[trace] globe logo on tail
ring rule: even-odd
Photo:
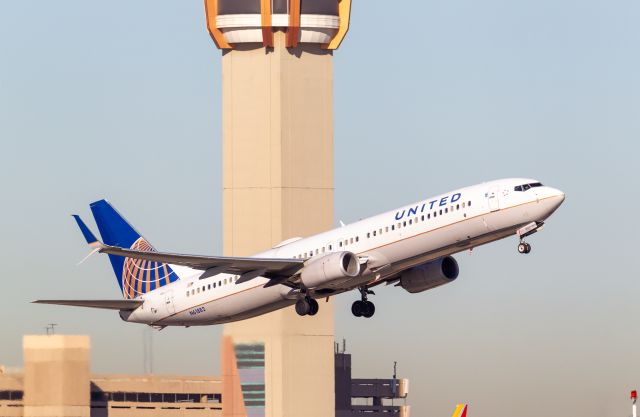
[[[143,294],[161,287],[179,279],[174,271],[166,263],[130,258],[125,258],[122,275],[122,286],[123,294],[126,299],[133,299]],[[155,252],[155,250],[144,238],[140,237],[133,244],[129,249],[147,252]]]

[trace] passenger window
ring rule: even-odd
[[[355,239],[357,243],[358,241],[359,243],[359,238],[357,235]]]
[[[370,238],[370,234],[369,231],[367,234],[367,238]]]
[[[350,238],[350,244],[353,244],[354,243],[354,239],[352,238]]]
[[[344,246],[347,246],[349,242],[348,239],[344,241]]]
[[[433,216],[434,218],[437,217],[437,212],[434,211]]]
[[[460,209],[460,205],[458,204],[456,208],[456,210],[459,210]]]
[[[376,231],[373,231],[373,235],[375,238],[376,234]]]
[[[442,209],[440,209],[439,212],[440,215],[444,214],[443,213]]]
[[[463,208],[465,208],[465,202],[463,202],[462,205]]]
[[[188,297],[190,296],[190,292],[188,290],[186,293],[187,298]]]
[[[329,245],[329,250],[332,250],[332,245]]]
[[[323,246],[321,250],[323,254],[324,252],[325,254],[325,249],[327,249]]]
[[[395,225],[392,225],[391,228],[392,231],[395,230]]]
[[[407,226],[407,222],[405,220],[403,223],[403,227],[406,227]]]
[[[430,219],[431,215],[429,212],[427,215],[427,219]]]
[[[445,208],[445,214],[448,213],[448,208]]]
[[[425,217],[423,214],[421,217],[421,221],[425,221]]]
[[[381,229],[383,228],[379,229],[379,234],[381,235],[383,233],[383,229]]]
[[[409,220],[409,225],[413,224],[412,223],[412,219]]]
[[[468,202],[468,207],[471,207],[471,201]]]
[[[197,288],[197,293],[200,293],[200,287]]]
[[[389,227],[386,227],[385,230],[386,233],[390,232],[389,231]]]
[[[319,254],[319,250],[317,249],[316,248],[315,254],[318,255]]]
[[[211,290],[211,284],[208,284],[208,290]]]
[[[218,286],[221,286],[222,284],[222,282],[220,281],[218,281]]]
[[[417,216],[414,220],[415,223],[418,223],[419,219],[418,221],[418,217]]]

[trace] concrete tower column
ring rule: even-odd
[[[24,417],[89,417],[90,413],[90,342],[88,336],[45,335],[28,335],[23,338],[24,372]]]
[[[337,48],[348,30],[350,0],[205,0],[208,28],[216,45],[222,49],[223,141],[223,218],[225,255],[249,255],[269,248],[288,238],[306,236],[332,228],[333,221],[333,50]],[[331,417],[335,415],[334,360],[333,356],[334,324],[332,303],[320,302],[320,312],[315,317],[299,317],[291,307],[261,317],[225,325],[222,346],[223,416],[232,417]]]
[[[226,255],[248,255],[269,248],[286,239],[297,236],[306,236],[331,228],[333,221],[333,168],[332,53],[315,45],[301,45],[292,50],[285,48],[285,33],[274,33],[274,50],[267,53],[261,48],[240,48],[225,52],[222,59],[223,89],[223,201],[224,251]],[[309,416],[328,417],[334,415],[333,345],[334,338],[333,303],[321,303],[320,312],[314,317],[300,317],[290,308],[253,319],[226,325],[224,331],[225,343],[230,345],[223,350],[223,381],[224,415],[237,417],[252,415],[301,417]],[[264,346],[264,415],[261,401],[246,401],[261,396],[241,379],[228,379],[229,360],[240,353],[234,347]],[[238,389],[239,383],[241,388],[232,402],[227,390]]]

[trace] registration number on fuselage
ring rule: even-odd
[[[189,313],[192,316],[200,314],[206,311],[205,307],[197,307],[197,308],[190,310]]]

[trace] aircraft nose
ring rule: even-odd
[[[555,203],[556,203],[556,207],[560,206],[564,201],[565,199],[565,193],[561,190],[550,187],[549,188],[549,192],[550,196]]]

